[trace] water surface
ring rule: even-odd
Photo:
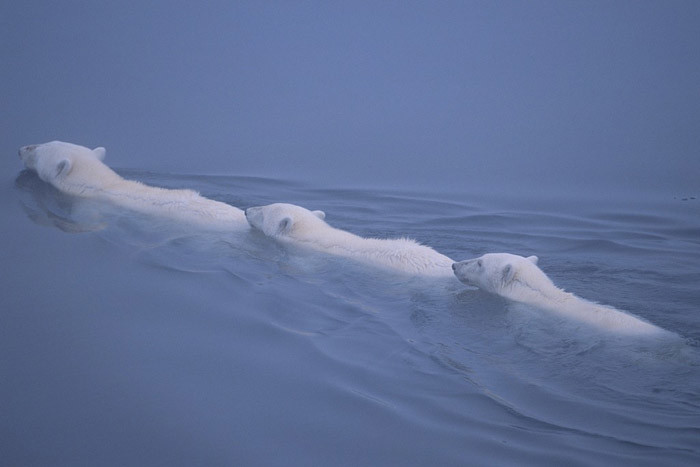
[[[328,223],[364,236],[410,236],[457,260],[497,251],[540,256],[540,266],[558,285],[585,298],[626,310],[676,334],[672,339],[644,339],[607,333],[549,314],[539,313],[451,281],[412,280],[342,260],[286,248],[254,232],[237,236],[204,232],[60,194],[28,172],[3,176],[3,269],[0,338],[0,429],[4,462],[10,465],[475,465],[516,464],[697,465],[700,461],[700,310],[700,201],[664,195],[627,196],[579,195],[548,192],[518,197],[496,189],[489,193],[338,188],[283,179],[168,175],[131,170],[121,174],[158,186],[198,189],[203,195],[241,207],[284,201],[326,211]]]

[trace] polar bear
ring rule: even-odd
[[[645,334],[668,333],[665,330],[634,316],[608,306],[601,305],[582,299],[555,286],[549,277],[537,266],[538,260],[537,256],[524,257],[507,253],[490,253],[477,258],[454,263],[452,268],[457,278],[463,283],[512,300],[559,313],[585,323],[615,332],[631,334]]]
[[[429,247],[419,244],[415,241],[407,238],[388,239],[364,238],[346,231],[335,228],[326,223],[324,211],[313,211],[291,204],[277,203],[268,205],[248,208],[245,212],[246,217],[251,226],[266,235],[280,241],[351,259],[363,263],[411,275],[438,277],[448,277],[453,276],[451,269],[452,260]]]
[[[224,203],[208,199],[191,190],[167,189],[149,186],[136,181],[124,179],[102,162],[107,154],[103,147],[91,149],[75,144],[58,141],[53,141],[48,143],[25,146],[19,149],[19,155],[27,169],[35,171],[41,180],[51,184],[60,191],[71,195],[90,198],[108,202],[146,214],[160,216],[190,223],[209,229],[222,230],[244,230],[249,228],[242,210]]]

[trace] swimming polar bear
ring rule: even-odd
[[[326,223],[324,211],[313,211],[291,204],[277,203],[268,205],[248,208],[245,212],[246,217],[251,226],[269,237],[282,241],[330,254],[348,258],[364,263],[412,275],[439,277],[448,277],[453,276],[451,269],[452,260],[429,247],[422,245],[409,238],[387,239],[364,238],[346,231],[335,228]]]
[[[191,223],[208,229],[223,230],[245,230],[249,228],[242,210],[224,203],[206,198],[191,190],[167,189],[149,186],[136,181],[124,179],[102,162],[107,152],[103,147],[92,149],[66,142],[54,141],[48,143],[25,146],[19,149],[19,156],[27,168],[36,172],[41,180],[51,184],[60,191],[72,195],[106,201],[135,211]]]
[[[452,267],[457,278],[463,283],[512,300],[563,314],[582,322],[620,333],[639,334],[668,333],[664,330],[639,318],[611,307],[590,302],[556,287],[550,279],[537,265],[538,260],[537,256],[524,257],[506,253],[490,253],[477,258],[454,263]]]

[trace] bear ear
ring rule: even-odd
[[[106,156],[106,149],[103,147],[98,147],[94,149],[93,148],[93,152],[98,159],[99,160],[104,160]]]
[[[277,234],[285,234],[290,231],[293,224],[293,221],[291,217],[285,217],[279,222],[278,227]]]
[[[55,177],[63,176],[67,175],[70,171],[72,167],[71,161],[67,159],[63,159],[57,164],[56,168]]]
[[[320,219],[323,220],[325,219],[325,212],[320,210],[319,210],[312,211],[312,215],[313,214]]]
[[[507,264],[504,268],[502,272],[502,282],[505,286],[506,285],[512,281],[514,277],[515,273],[515,270],[511,264]]]
[[[532,263],[536,265],[537,265],[538,259],[538,257],[533,255],[526,258],[528,260]]]

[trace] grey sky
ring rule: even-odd
[[[11,157],[20,145],[56,139],[108,147],[108,162],[115,166],[190,173],[255,174],[314,180],[342,185],[419,186],[458,187],[463,184],[524,182],[532,187],[548,182],[560,187],[618,186],[638,190],[660,189],[698,193],[700,159],[700,2],[439,1],[333,2],[193,2],[5,1],[0,8],[0,50],[3,64],[0,125],[3,150]],[[2,164],[10,170],[20,165],[14,160]]]

